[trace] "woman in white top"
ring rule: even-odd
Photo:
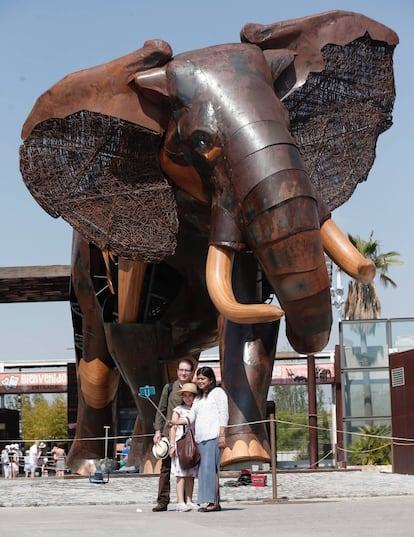
[[[196,381],[201,393],[200,397],[195,399],[188,416],[188,420],[190,424],[194,423],[195,437],[201,458],[198,474],[198,504],[208,504],[198,510],[202,512],[220,511],[219,478],[221,451],[225,446],[225,429],[228,423],[228,399],[224,390],[217,386],[216,378],[213,369],[206,366],[198,369],[196,375]]]

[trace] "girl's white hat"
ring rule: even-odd
[[[185,383],[180,390],[179,389],[176,393],[181,395],[186,392],[192,393],[196,395],[198,394],[198,389],[195,383]]]

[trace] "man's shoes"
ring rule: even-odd
[[[179,512],[187,512],[192,510],[191,506],[185,503],[178,503],[176,507],[176,511]]]
[[[154,512],[158,512],[167,511],[167,505],[159,504],[158,504],[152,508],[153,513]]]

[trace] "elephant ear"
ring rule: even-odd
[[[331,211],[349,199],[358,184],[366,180],[375,158],[376,141],[379,135],[391,126],[395,92],[393,72],[393,53],[399,38],[391,29],[362,15],[343,11],[333,11],[318,15],[266,25],[248,24],[241,31],[241,41],[256,44],[264,50],[267,61],[271,62],[272,52],[280,55],[280,50],[289,61],[274,83],[275,91],[289,112],[292,133],[298,145],[313,183]]]
[[[174,253],[178,228],[177,210],[174,193],[161,171],[158,160],[159,148],[165,124],[163,102],[155,103],[141,95],[132,81],[137,72],[165,64],[173,56],[170,47],[162,41],[146,42],[142,49],[106,64],[72,74],[64,78],[39,98],[24,126],[22,136],[24,141],[20,149],[20,168],[25,183],[36,200],[53,217],[61,216],[88,240],[103,250],[109,250],[123,258],[148,262],[157,262]]]

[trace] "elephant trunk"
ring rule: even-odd
[[[318,202],[317,195],[304,168],[303,161],[282,117],[276,117],[272,120],[257,121],[239,128],[228,141],[225,148],[227,166],[224,173],[231,174],[230,185],[234,198],[225,189],[213,213],[219,217],[212,227],[211,243],[237,248],[242,238],[258,260],[286,315],[287,335],[292,346],[299,352],[316,352],[322,350],[328,343],[332,318],[330,299],[330,285],[320,233],[320,219],[327,216],[318,214]],[[239,223],[240,237],[234,230]]]
[[[314,191],[304,170],[298,169],[288,169],[276,172],[259,183],[246,197],[243,204],[247,241],[261,265],[269,282],[273,288],[286,315],[286,334],[293,348],[301,353],[320,352],[328,344],[332,320],[332,314],[330,296],[330,284],[320,231],[318,208]]]
[[[213,203],[213,214],[207,270],[207,284],[210,295],[217,308],[226,318],[239,323],[256,323],[276,320],[285,312],[287,337],[294,349],[301,353],[321,352],[328,344],[332,321],[330,286],[324,251],[326,241],[326,250],[341,267],[345,264],[347,273],[365,282],[371,280],[374,274],[372,267],[353,247],[333,223],[329,225],[329,210],[318,197],[305,169],[300,154],[284,124],[276,121],[262,121],[239,128],[226,144],[223,170],[217,170],[221,177],[231,177],[227,186]],[[277,297],[282,309],[267,304],[255,305],[236,304],[231,287],[232,251],[247,247],[254,253]]]

